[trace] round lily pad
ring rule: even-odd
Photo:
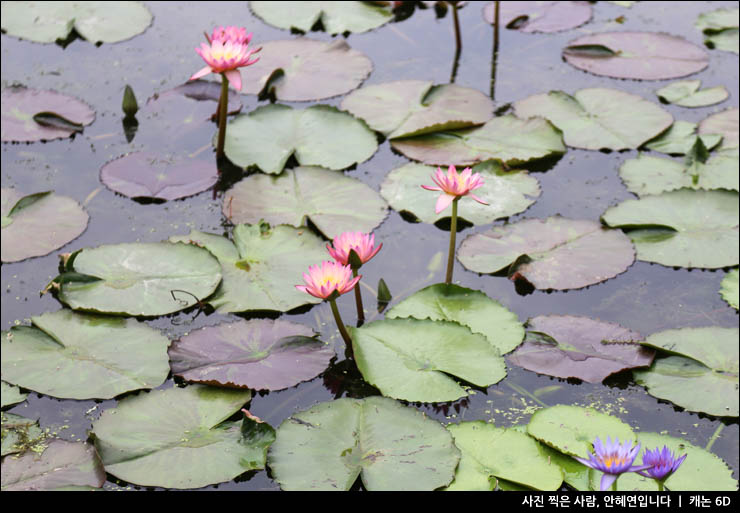
[[[653,334],[642,343],[648,346],[673,355],[656,360],[650,369],[642,371],[633,371],[636,382],[646,387],[650,395],[670,401],[691,411],[701,411],[711,415],[738,417],[740,405],[737,390],[740,382],[738,375],[740,364],[738,341],[740,334],[737,328],[705,327],[707,328],[687,328],[668,330]]]
[[[593,453],[592,445],[597,436],[604,442],[608,436],[613,440],[618,439],[622,442],[629,441],[635,441],[636,437],[630,426],[618,418],[599,412],[596,409],[565,405],[557,405],[552,407],[541,409],[533,414],[527,427],[527,433],[541,442],[550,446],[565,454],[584,458]]]
[[[199,385],[191,385],[184,388],[171,388],[126,397],[113,409],[105,410],[92,427],[96,446],[107,472],[127,482],[140,485],[183,489],[196,488],[231,480],[247,471],[264,468],[266,450],[274,439],[274,429],[245,417],[243,421],[226,421],[252,397],[249,391],[221,389]]]
[[[573,29],[589,21],[592,15],[592,10],[588,2],[574,1],[541,1],[537,2],[523,1],[508,1],[500,4],[499,21],[505,28],[513,29],[526,33],[551,33]],[[486,5],[483,11],[483,19],[490,24],[494,24],[494,2]]]
[[[283,422],[277,431],[277,438],[269,450],[268,461],[273,476],[283,490],[349,490],[359,475],[365,488],[371,491],[381,490],[387,491],[433,490],[451,483],[460,458],[460,452],[455,446],[451,435],[442,425],[416,410],[384,397],[370,397],[365,399],[342,399],[318,404],[307,410],[295,413]]]
[[[642,154],[638,158],[625,161],[620,168],[619,174],[627,189],[639,196],[654,195],[667,191],[683,188],[700,189],[721,189],[740,190],[740,177],[738,173],[738,155],[732,156],[721,153],[715,155],[705,162],[695,162],[691,165],[664,158],[660,158]]]
[[[224,152],[233,163],[244,168],[255,165],[266,173],[279,174],[292,154],[301,165],[314,165],[335,170],[343,169],[370,158],[377,149],[377,140],[373,132],[361,121],[348,114],[328,105],[315,105],[303,110],[296,110],[284,105],[274,104],[260,107],[248,114],[240,114],[230,122],[227,128]]]
[[[192,306],[200,300],[208,298],[216,289],[221,280],[221,267],[217,259],[207,250],[186,244],[165,243],[127,243],[80,250],[62,274],[54,280],[58,284],[58,299],[72,308],[100,312],[147,316],[166,315]],[[187,294],[173,295],[173,291],[186,291]]]
[[[29,451],[18,457],[4,458],[2,469],[2,491],[29,491],[52,490],[101,488],[106,480],[105,470],[93,446],[86,443],[52,440],[40,455],[33,451]]]
[[[654,352],[640,345],[641,335],[617,324],[609,323],[585,317],[551,315],[532,318],[527,323],[528,332],[525,341],[509,357],[510,362],[535,372],[562,378],[577,378],[590,383],[599,383],[611,375],[629,368],[649,366],[653,362]]]
[[[498,219],[511,216],[525,210],[536,201],[540,194],[539,181],[524,170],[505,170],[498,161],[490,160],[475,165],[472,169],[474,173],[480,173],[485,183],[483,187],[475,190],[476,196],[489,204],[485,206],[469,198],[461,200],[458,205],[458,216],[476,225],[488,224]],[[423,184],[430,185],[435,168],[419,164],[410,163],[391,171],[382,183],[380,192],[394,210],[412,213],[421,222],[434,223],[451,215],[449,209],[438,214],[434,210],[437,196],[421,188]]]
[[[708,117],[700,123],[698,128],[697,133],[702,134],[718,134],[722,135],[722,143],[719,149],[726,150],[740,147],[740,140],[739,117],[740,109],[736,108],[730,108]]]
[[[285,320],[255,319],[203,328],[190,333],[173,344],[169,351],[173,373],[188,381],[239,388],[277,390],[291,387],[302,381],[310,380],[325,370],[335,353],[328,345],[314,338],[316,334],[308,327]]]
[[[664,87],[657,90],[656,93],[663,101],[684,107],[694,108],[707,106],[722,102],[728,98],[729,94],[727,90],[724,86],[720,86],[699,90],[701,84],[701,80],[687,80],[672,83]]]
[[[447,429],[452,433],[456,445],[461,452],[461,460],[455,475],[455,479],[446,490],[453,491],[488,491],[493,489],[491,478],[502,479],[538,490],[558,490],[563,480],[562,470],[556,465],[551,464],[547,454],[536,440],[524,433],[511,429],[503,429],[481,421],[447,425]]]
[[[68,309],[32,317],[34,327],[20,326],[2,333],[2,375],[4,380],[49,396],[76,399],[108,399],[128,391],[159,386],[165,381],[169,372],[167,353],[169,340],[157,331],[135,320],[74,313]]]
[[[715,148],[722,140],[722,135],[718,134],[704,134],[700,135],[696,133],[698,124],[684,121],[676,121],[668,130],[646,143],[645,148],[667,154],[677,154],[682,155],[690,153],[690,152],[700,138],[703,146],[708,150]]]
[[[28,395],[27,393],[21,393],[19,388],[8,384],[4,380],[0,384],[0,390],[1,408],[19,403],[25,400]]]
[[[726,302],[737,310],[739,308],[740,300],[740,292],[739,277],[740,273],[737,268],[727,273],[727,274],[721,283],[721,287],[720,294]]]
[[[218,181],[218,169],[214,162],[146,152],[134,152],[106,163],[101,169],[100,176],[103,183],[112,190],[131,198],[152,198],[164,200],[172,200],[193,195],[212,187]]]
[[[27,258],[45,255],[63,246],[77,237],[86,229],[89,217],[79,204],[71,198],[56,195],[49,191],[23,196],[13,189],[3,187],[0,192],[1,196],[1,204],[0,208],[2,217],[1,243],[2,262],[16,262]]]
[[[306,32],[311,31],[320,20],[325,32],[333,35],[348,32],[360,33],[374,29],[390,21],[393,17],[392,13],[384,7],[367,2],[351,1],[340,2],[326,1],[285,1],[281,2],[259,1],[251,1],[250,6],[253,13],[270,25],[287,30],[297,29]]]
[[[539,118],[522,120],[510,115],[494,118],[480,127],[438,132],[409,138],[391,140],[392,147],[411,159],[434,165],[470,165],[486,160],[497,159],[513,165],[553,155],[565,153],[566,149],[562,141],[562,134],[546,120]]]
[[[678,36],[663,33],[637,32],[607,32],[583,36],[570,42],[563,52],[563,58],[570,64],[579,69],[595,74],[618,78],[645,80],[661,80],[681,77],[695,73],[707,67],[709,59],[707,53],[701,48]],[[585,50],[595,47],[604,48],[604,52],[593,52]]]
[[[572,96],[560,91],[553,91],[528,97],[515,103],[515,113],[521,118],[540,116],[546,118],[562,131],[565,143],[569,146],[591,150],[610,149],[615,150],[634,149],[667,129],[673,122],[672,115],[658,105],[648,101],[639,96],[608,88],[590,88],[579,90]]]
[[[246,94],[259,94],[266,86],[279,101],[307,101],[320,100],[347,93],[360,85],[373,69],[372,61],[364,54],[351,48],[344,39],[338,39],[330,43],[303,38],[275,41],[261,44],[260,61],[241,70],[243,84],[242,92]]]
[[[696,27],[704,33],[705,39],[704,43],[707,47],[726,51],[730,51],[737,54],[740,52],[739,23],[739,15],[740,9],[736,8],[732,9],[720,9],[700,14],[696,22]]]
[[[506,368],[502,357],[484,336],[470,331],[467,327],[452,322],[397,318],[376,321],[359,328],[350,328],[349,332],[353,342],[354,353],[358,368],[367,382],[375,386],[386,396],[409,401],[434,402],[453,401],[467,395],[467,391],[450,376],[454,376],[479,386],[486,387],[503,379],[506,375]]]
[[[66,40],[73,29],[91,43],[113,43],[127,40],[145,31],[151,23],[153,17],[147,8],[141,3],[132,1],[90,1],[86,2],[68,1],[44,1],[40,2],[3,2],[2,7],[2,27],[3,33],[40,43],[52,43],[58,40]]]
[[[705,268],[719,268],[737,265],[740,261],[738,228],[739,214],[738,193],[733,191],[715,190],[708,191],[700,190],[681,189],[639,199],[625,201],[605,212],[601,219],[608,225],[617,228],[624,228],[635,245],[638,259],[670,266]]]
[[[401,318],[412,317],[418,319],[430,319],[434,321],[451,321],[467,327],[473,332],[481,334],[486,337],[491,345],[497,349],[500,354],[508,353],[520,344],[524,336],[524,328],[516,315],[481,291],[469,289],[452,284],[435,284],[421,290],[400,302],[385,314],[386,318]]]
[[[347,231],[360,231],[369,233],[381,223],[387,214],[387,204],[373,189],[356,179],[337,172],[316,167],[299,166],[285,171],[277,177],[257,173],[249,176],[238,183],[224,195],[223,214],[234,223],[257,223],[262,219],[272,224],[289,224],[296,227],[303,226],[307,218],[329,239]]]
[[[604,281],[625,271],[634,261],[634,250],[628,238],[621,231],[604,229],[599,223],[587,220],[572,220],[556,216],[545,219],[528,219],[513,224],[495,227],[487,232],[472,235],[465,239],[458,250],[458,259],[469,270],[481,273],[494,273],[508,268],[508,274],[513,279],[524,279],[539,289],[555,289],[559,290],[579,288]]]
[[[27,88],[23,86],[12,86],[4,89],[0,95],[0,108],[2,119],[1,139],[5,142],[28,142],[45,141],[70,137],[85,126],[91,124],[95,119],[95,110],[79,99],[49,90],[39,90]],[[34,116],[40,113],[52,113],[73,123],[53,126],[42,124],[34,120]],[[7,3],[2,3],[3,11]]]
[[[295,285],[301,283],[301,276],[310,266],[327,258],[325,243],[318,237],[305,229],[300,230],[286,226],[276,226],[272,228],[265,224],[255,225],[237,225],[233,232],[233,242],[221,236],[195,231],[186,236],[171,236],[171,242],[184,242],[204,247],[218,258],[223,278],[221,285],[208,302],[221,313],[255,310],[268,310],[287,311],[302,305],[321,302],[317,298],[295,289]],[[188,299],[186,294],[177,293],[178,299]]]
[[[380,132],[390,139],[420,135],[427,133],[464,128],[485,123],[493,117],[493,103],[490,98],[477,90],[450,84],[434,86],[431,81],[406,80],[368,86],[362,88],[345,97],[341,105],[343,109],[364,120],[372,129]]]

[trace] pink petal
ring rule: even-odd
[[[212,73],[210,66],[206,66],[194,74],[188,79],[190,80],[194,80],[202,77],[210,73]]]
[[[230,83],[237,91],[237,92],[241,92],[242,84],[241,75],[239,69],[232,69],[234,70],[223,71],[226,77]]]
[[[490,204],[482,200],[475,195],[471,193],[469,193],[468,196],[480,203],[485,205],[489,205]]]
[[[439,187],[434,187],[425,185],[421,185],[421,187],[427,190],[434,191],[440,191],[443,190]]]
[[[452,202],[456,197],[451,195],[443,194],[439,196],[436,204],[435,213],[438,214],[447,208]]]

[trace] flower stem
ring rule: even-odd
[[[657,480],[658,488],[659,493],[664,491],[664,481],[662,480]]]
[[[492,66],[491,70],[490,93],[491,99],[493,100],[495,96],[495,91],[496,71],[499,48],[499,37],[500,1],[494,1],[494,12],[493,45]]]
[[[454,259],[457,227],[457,206],[459,197],[456,197],[452,202],[452,213],[450,231],[450,242],[449,246],[448,259],[445,283],[450,286],[452,280]]]
[[[228,80],[225,73],[221,73],[222,81],[221,94],[219,102],[219,109],[218,122],[219,130],[217,150],[217,159],[221,159],[224,155],[224,150],[226,126],[227,109],[228,99]]]
[[[359,327],[365,322],[364,311],[361,294],[360,288],[360,284],[359,282],[355,284],[354,288],[358,319],[357,326]],[[357,269],[352,269],[353,275],[355,278],[359,275]]]
[[[456,52],[458,53],[461,51],[462,47],[460,29],[458,14],[457,7],[457,2],[450,2],[452,9],[453,18],[454,22],[455,33],[456,43]]]
[[[346,346],[345,354],[349,358],[353,357],[352,341],[341,318],[339,311],[336,304],[335,299],[329,299],[330,304],[332,312],[334,316],[337,326]]]

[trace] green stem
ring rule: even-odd
[[[619,479],[615,479],[611,487],[611,491],[616,492],[617,490],[617,480]]]
[[[346,346],[346,350],[345,355],[349,358],[353,357],[352,341],[341,318],[339,311],[336,304],[335,299],[329,299],[329,300],[334,318],[340,333],[344,341]]]
[[[457,204],[460,197],[456,197],[452,203],[452,213],[450,231],[450,242],[449,246],[448,259],[445,283],[450,286],[452,280],[456,240],[457,222]]]
[[[711,437],[705,448],[709,452],[711,448],[714,443],[719,437],[720,434],[724,427],[724,423],[720,423]]]
[[[523,395],[528,397],[540,405],[544,408],[548,407],[548,405],[542,401],[533,394],[519,385],[507,382],[506,381],[507,386],[519,393]]]
[[[228,100],[228,80],[225,73],[221,73],[222,81],[221,94],[219,102],[219,111],[218,122],[219,130],[217,150],[217,159],[221,159],[224,155],[224,150],[226,127],[227,108]]]
[[[664,481],[662,480],[656,480],[658,485],[658,490],[659,492],[663,492],[664,490]]]
[[[365,321],[364,312],[360,288],[360,282],[358,281],[354,287],[355,298],[356,302],[358,321],[358,327],[362,325]],[[358,274],[357,269],[352,269],[353,277],[357,278]]]

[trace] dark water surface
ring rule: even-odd
[[[39,296],[39,291],[57,274],[58,252],[115,243],[158,241],[197,230],[227,234],[230,230],[221,214],[221,198],[214,199],[210,191],[186,199],[159,204],[141,204],[111,192],[99,182],[99,168],[108,161],[130,151],[164,145],[168,135],[151,128],[153,121],[140,118],[141,128],[132,143],[127,143],[121,127],[121,100],[126,83],[132,85],[141,106],[148,97],[181,84],[204,63],[193,50],[203,39],[203,33],[218,25],[245,25],[256,43],[296,37],[269,26],[251,14],[246,2],[145,2],[154,15],[153,25],[143,34],[125,42],[97,47],[79,39],[64,49],[56,45],[41,45],[2,35],[2,87],[18,82],[37,89],[51,89],[86,100],[97,112],[97,120],[76,138],[45,143],[2,145],[2,186],[28,193],[52,189],[83,204],[90,216],[89,227],[78,239],[48,256],[2,266],[2,330],[29,322],[30,317],[61,308],[52,295]],[[677,269],[639,262],[614,279],[584,289],[567,292],[536,291],[523,297],[505,277],[476,275],[456,262],[454,278],[459,285],[483,291],[517,314],[522,322],[535,315],[562,314],[592,317],[620,324],[645,335],[671,328],[709,326],[738,327],[738,314],[717,294],[726,272]],[[544,376],[510,366],[506,380],[454,404],[414,405],[442,423],[492,419],[500,426],[526,422],[535,408],[563,403],[592,406],[623,419],[637,430],[664,432],[710,450],[724,459],[738,478],[738,422],[688,412],[652,397],[632,382],[629,372],[608,379],[605,384],[589,385]],[[641,30],[677,34],[701,46],[703,37],[693,24],[700,13],[738,4],[734,2],[639,2],[629,9],[598,1],[591,23],[565,33],[528,35],[502,29],[495,95],[498,106],[556,88],[571,94],[581,88],[601,86],[623,90],[657,102],[654,91],[671,81],[632,81],[604,78],[582,72],[561,61],[560,50],[571,40],[585,34],[615,30]],[[448,83],[453,62],[454,38],[451,15],[437,20],[431,8],[401,22],[347,37],[350,46],[369,55],[375,66],[365,85],[404,79],[422,79]],[[607,153],[571,149],[545,172],[536,172],[543,194],[531,208],[508,221],[559,214],[572,218],[597,220],[607,208],[631,197],[616,174],[621,163],[638,155],[633,151]],[[443,281],[449,233],[433,225],[409,223],[393,210],[374,234],[384,245],[382,251],[362,269],[365,283],[373,287],[384,277],[396,302],[422,287]],[[295,411],[341,396],[362,397],[373,390],[351,383],[340,360],[320,377],[287,390],[254,395],[249,410],[275,427]],[[59,400],[31,393],[27,400],[8,411],[35,419],[65,440],[84,439],[99,413],[116,402]],[[493,29],[480,17],[484,2],[469,2],[460,12],[464,38],[456,83],[489,93]],[[731,97],[719,105],[694,109],[666,106],[676,120],[699,121],[716,112],[738,106],[738,59],[733,53],[711,50],[709,68],[689,78],[702,80],[702,87],[727,86]],[[199,315],[192,312],[146,321],[175,339],[194,329],[236,320],[247,315]],[[377,189],[388,172],[408,162],[384,143],[371,159],[346,172]],[[311,326],[342,355],[344,348],[327,303],[282,317]],[[279,489],[266,471],[248,473],[215,489]],[[181,142],[181,152],[209,154],[215,124],[203,134]],[[347,322],[355,319],[354,302],[347,296],[337,302]],[[242,96],[245,113],[262,103],[253,96]],[[458,236],[458,244],[469,234],[489,230],[488,225],[467,229]],[[321,31],[307,35],[320,41],[333,39]],[[364,289],[366,309],[375,306],[368,289]],[[337,106],[343,96],[322,102]],[[613,20],[624,15],[624,25]]]

